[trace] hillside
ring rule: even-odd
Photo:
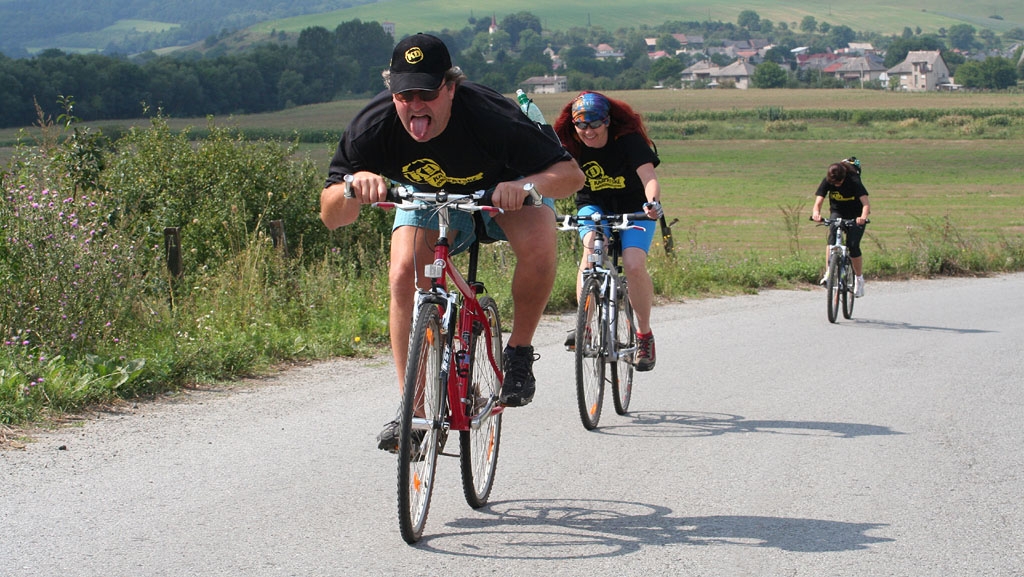
[[[725,5],[718,0],[567,0],[555,3],[545,0],[518,0],[512,9],[502,0],[384,0],[326,13],[266,22],[252,26],[256,31],[296,31],[316,25],[330,29],[338,23],[356,18],[366,21],[394,22],[397,37],[423,30],[459,29],[470,17],[487,18],[494,14],[499,21],[509,13],[525,11],[537,16],[547,30],[567,30],[574,27],[598,26],[612,31],[624,27],[653,27],[669,21],[718,21],[735,23],[741,10],[753,10],[763,18],[796,28],[806,15],[831,25],[845,25],[854,30],[898,35],[907,27],[933,33],[940,29],[963,23],[998,33],[1024,26],[1024,4],[1016,0],[993,0],[970,11],[962,0],[866,0],[855,3],[824,3],[817,0],[757,0]]]
[[[735,23],[741,10],[755,10],[763,19],[795,28],[807,15],[831,25],[844,25],[858,31],[900,35],[905,28],[930,33],[961,23],[999,33],[1024,26],[1024,4],[1016,0],[992,0],[969,11],[962,0],[867,0],[854,4],[824,3],[813,0],[755,0],[726,6],[717,0],[568,0],[556,3],[545,0],[518,0],[513,9],[503,0],[280,0],[220,0],[211,3],[198,0],[47,0],[0,0],[0,52],[11,57],[24,57],[52,47],[68,52],[112,51],[133,53],[187,45],[241,30],[252,39],[269,38],[274,32],[297,32],[316,25],[332,30],[340,23],[354,19],[395,23],[397,37],[423,30],[463,29],[469,20],[496,17],[499,21],[509,13],[524,11],[537,15],[546,30],[568,30],[574,27],[600,27],[610,31],[625,27],[653,27],[669,21],[718,21]]]

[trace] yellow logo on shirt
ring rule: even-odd
[[[411,183],[422,184],[438,189],[442,189],[450,185],[465,186],[483,179],[483,172],[466,177],[452,177],[446,174],[439,164],[430,159],[420,159],[403,166],[402,173]]]
[[[836,190],[831,192],[830,198],[835,201],[840,202],[847,202],[855,200],[856,197],[853,196],[849,197],[844,197],[840,191]]]
[[[625,189],[625,177],[611,177],[606,174],[602,166],[595,161],[589,161],[581,167],[587,179],[587,185],[591,191],[595,191],[611,189]]]

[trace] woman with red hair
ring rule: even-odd
[[[586,176],[586,182],[575,198],[579,216],[597,213],[616,214],[642,211],[655,220],[662,215],[660,186],[654,168],[660,163],[654,143],[648,137],[641,118],[627,103],[588,91],[580,94],[563,108],[553,126],[564,146],[577,161]],[[650,323],[653,300],[653,284],[646,266],[647,255],[655,232],[654,220],[635,222],[643,230],[626,230],[621,232],[622,262],[629,286],[630,300],[637,317],[638,341],[639,348],[636,360],[636,371],[648,371],[654,368],[656,360],[654,339]],[[580,227],[584,250],[581,272],[592,252],[593,228]],[[575,347],[574,334],[572,332],[566,342],[567,347]],[[577,275],[577,295],[582,288],[582,277]]]

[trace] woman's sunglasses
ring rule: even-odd
[[[591,129],[596,129],[604,125],[608,124],[609,120],[608,117],[604,119],[596,120],[588,122],[582,121],[574,121],[574,126],[580,130]]]
[[[398,100],[404,103],[410,103],[418,96],[421,101],[426,102],[430,102],[438,98],[442,89],[445,87],[443,85],[437,89],[431,90],[410,90],[394,94],[394,97]]]

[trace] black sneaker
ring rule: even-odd
[[[521,346],[513,348],[507,346],[504,350],[504,360],[503,364],[504,378],[501,394],[501,403],[508,407],[519,407],[527,405],[532,401],[535,392],[536,382],[532,369],[535,358],[533,346]]]
[[[569,331],[565,339],[564,344],[566,350],[571,352],[575,350],[576,341],[575,329]]]
[[[377,437],[378,445],[378,449],[393,453],[397,453],[398,449],[400,425],[398,419],[385,423],[384,427]]]
[[[385,424],[384,427],[377,437],[378,443],[378,449],[393,453],[398,453],[400,426],[400,422],[396,419]],[[415,443],[419,445],[425,436],[425,431],[419,430],[413,430],[412,436]]]

